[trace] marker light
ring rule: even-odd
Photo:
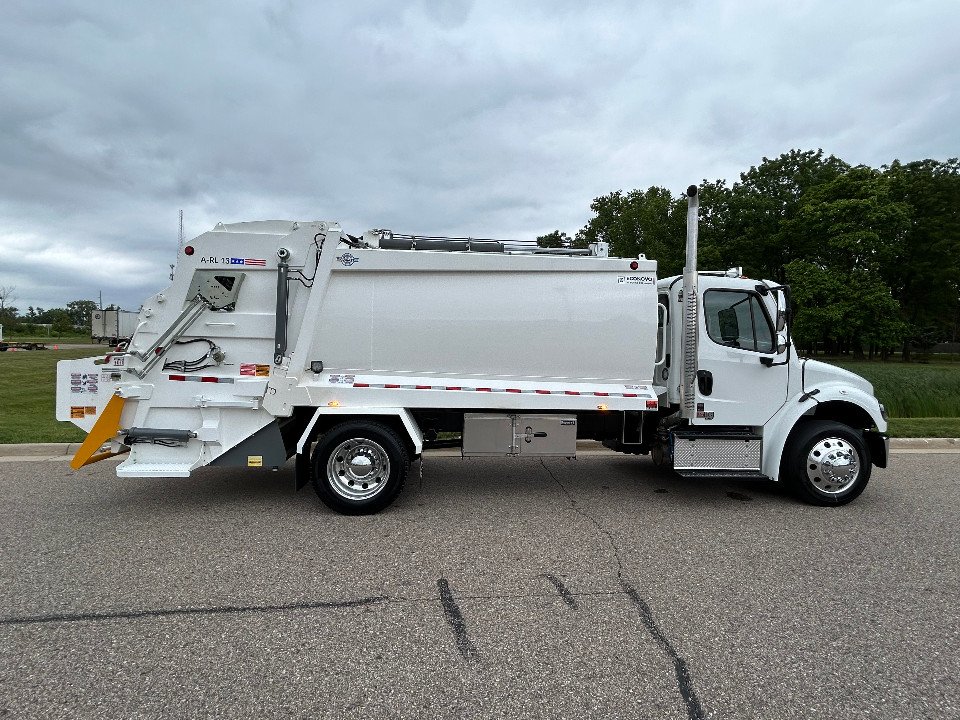
[[[600,404],[596,406],[599,411],[607,411],[608,407],[606,404]]]
[[[630,264],[630,269],[633,270],[637,270],[640,264],[636,261],[632,261]]]
[[[340,406],[340,402],[336,400],[332,400],[328,402],[328,407],[338,407]]]
[[[184,247],[184,254],[188,256],[192,256],[194,253],[194,249],[193,247],[188,245]]]

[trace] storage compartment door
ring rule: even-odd
[[[516,453],[514,442],[513,416],[504,414],[465,413],[464,417],[464,427],[462,441],[462,455],[467,456],[504,456]]]
[[[519,446],[519,454],[529,456],[550,456],[573,457],[576,453],[577,423],[575,416],[546,415],[519,415],[517,419],[516,433]]]

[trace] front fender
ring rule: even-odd
[[[764,441],[763,446],[762,472],[774,481],[779,480],[780,465],[788,437],[800,419],[806,416],[814,416],[820,406],[826,403],[842,403],[850,406],[853,411],[866,414],[880,433],[886,433],[887,423],[882,417],[878,400],[873,395],[848,385],[838,383],[819,386],[817,394],[800,393],[790,398],[774,416],[764,425],[763,432]]]

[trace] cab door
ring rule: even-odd
[[[700,335],[698,342],[698,374],[696,386],[696,417],[692,420],[693,424],[763,426],[785,403],[787,395],[789,364],[776,364],[777,336],[771,314],[777,310],[757,292],[742,288],[709,287],[702,290],[701,300]]]

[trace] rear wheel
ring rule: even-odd
[[[808,503],[825,506],[846,504],[860,495],[868,483],[871,472],[871,462],[869,452],[860,432],[840,423],[821,420],[809,420],[796,428],[789,441],[781,469],[781,475],[797,497]]]
[[[403,442],[393,430],[379,423],[369,422],[346,422],[333,428],[321,437],[313,453],[312,468],[313,485],[318,496],[328,507],[340,513],[354,515],[376,513],[391,504],[402,488],[409,466],[409,456]]]

